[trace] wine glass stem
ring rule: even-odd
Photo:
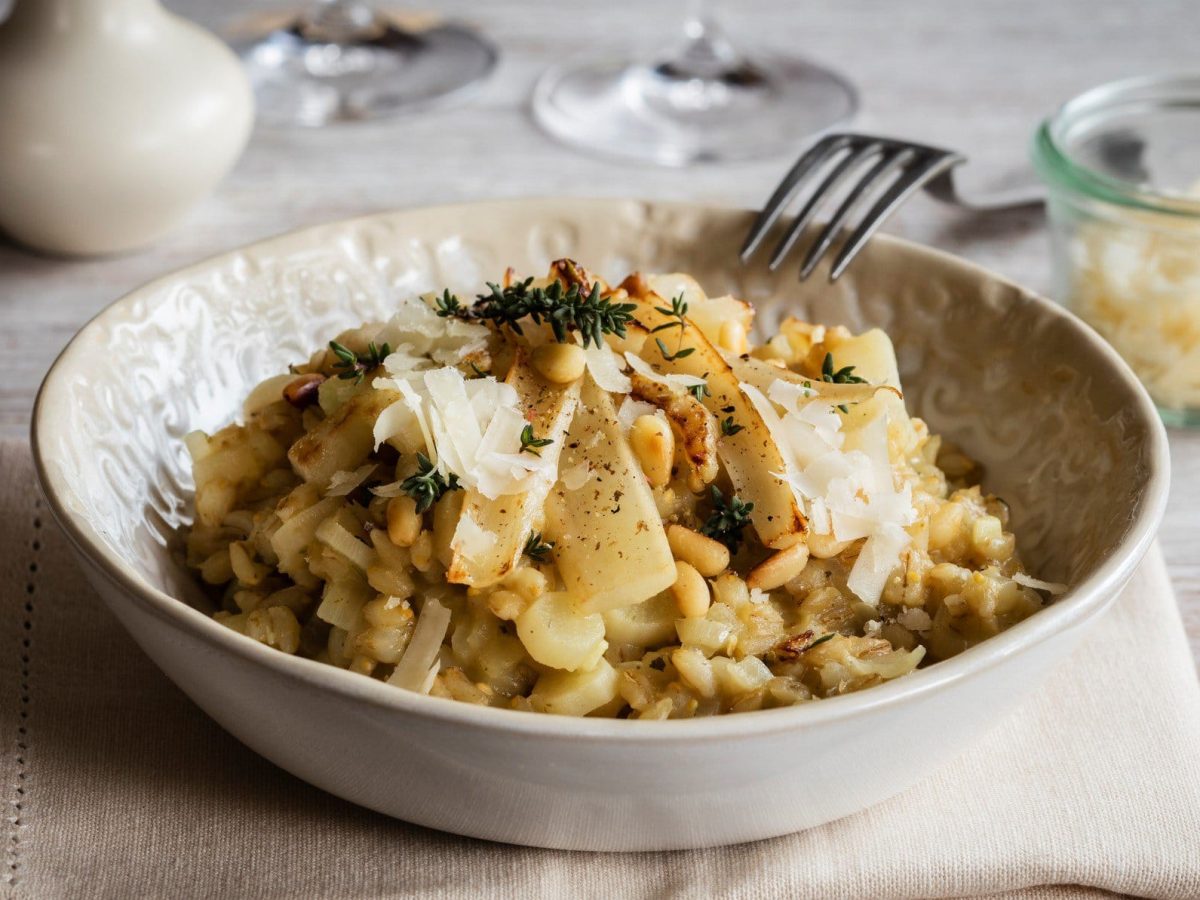
[[[664,73],[676,78],[688,80],[694,79],[707,80],[720,79],[744,66],[743,58],[711,13],[708,3],[703,0],[692,0],[683,27],[684,39],[671,56],[659,67]]]

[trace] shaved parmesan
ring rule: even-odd
[[[589,465],[585,460],[560,472],[559,480],[568,491],[575,491],[580,489],[590,480],[593,474]]]
[[[628,433],[634,421],[642,415],[661,415],[661,411],[654,405],[648,402],[638,400],[628,395],[623,401],[617,412],[617,420],[623,432]]]
[[[481,527],[471,516],[462,515],[459,519],[451,544],[451,549],[461,555],[473,560],[479,560],[486,556],[493,548],[497,541],[497,535]]]
[[[648,363],[640,357],[627,351],[625,357],[632,369],[650,380],[667,386],[673,389],[684,390],[706,384],[705,378],[681,373],[665,374],[660,374]]]
[[[404,493],[401,481],[394,481],[389,483],[372,487],[369,491],[375,496],[385,498],[394,498],[399,496]]]
[[[336,471],[331,478],[325,496],[345,496],[351,493],[359,486],[374,472],[377,467],[376,463],[368,463],[352,471]]]
[[[516,389],[491,377],[466,379],[457,368],[447,367],[410,374],[402,379],[377,379],[375,385],[393,387],[402,397],[377,418],[374,435],[377,444],[420,431],[426,452],[444,475],[456,474],[463,485],[491,499],[528,490],[536,478],[553,478],[552,461],[521,451],[521,433],[527,424]]]
[[[438,657],[452,614],[435,599],[429,598],[425,602],[417,621],[410,643],[388,680],[390,684],[411,690],[424,692],[428,690],[426,678],[431,685],[430,671],[436,674]]]
[[[594,382],[602,389],[611,393],[620,393],[627,394],[633,389],[629,377],[624,373],[621,359],[605,342],[598,346],[585,348],[586,367]]]
[[[1012,576],[1012,580],[1023,586],[1038,590],[1043,590],[1053,595],[1058,595],[1063,593],[1068,589],[1068,585],[1062,583],[1045,581],[1035,578],[1023,573],[1018,572]]]
[[[419,298],[406,298],[400,302],[396,313],[381,329],[375,339],[377,345],[389,344],[393,351],[384,361],[384,367],[392,377],[401,377],[412,371],[437,366],[451,366],[460,362],[470,354],[486,348],[489,331],[485,326],[453,317],[439,317],[430,304]]]
[[[763,419],[784,460],[786,470],[775,474],[787,481],[807,512],[812,533],[831,536],[840,541],[866,540],[847,584],[864,603],[876,604],[886,582],[911,538],[903,528],[917,521],[910,484],[897,489],[888,449],[888,421],[886,409],[855,433],[856,449],[846,450],[841,418],[834,404],[807,385],[780,378],[767,385],[766,396],[757,386],[743,382],[740,386]]]

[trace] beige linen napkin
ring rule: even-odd
[[[15,896],[183,897],[188,896],[708,897],[936,897],[1014,891],[1020,896],[1081,897],[1100,889],[1159,897],[1200,898],[1200,692],[1161,557],[1155,548],[1120,601],[1076,655],[1049,679],[1041,691],[957,761],[905,794],[852,817],[793,836],[730,848],[676,853],[597,855],[509,847],[440,834],[362,810],[300,782],[251,753],[213,724],[145,658],[85,584],[35,488],[26,446],[0,443],[0,739],[0,785],[5,793],[4,886]]]

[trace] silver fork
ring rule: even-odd
[[[809,148],[784,177],[751,227],[739,256],[746,263],[795,197],[822,171],[837,159],[817,188],[812,192],[774,250],[767,266],[772,270],[778,268],[826,200],[868,163],[872,164],[851,189],[822,232],[813,240],[801,264],[800,279],[807,279],[832,246],[841,230],[873,191],[887,188],[843,243],[830,269],[830,282],[838,278],[879,227],[909,196],[923,187],[938,200],[974,211],[986,212],[1038,205],[1044,201],[1040,189],[1024,188],[980,200],[966,198],[956,189],[952,169],[967,160],[961,154],[941,148],[871,135],[842,133],[826,135]]]

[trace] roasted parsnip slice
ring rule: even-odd
[[[481,588],[497,583],[516,565],[528,537],[541,515],[547,496],[555,480],[564,440],[579,401],[580,381],[565,385],[554,384],[544,379],[530,363],[527,350],[520,346],[505,381],[517,391],[521,406],[536,435],[551,442],[538,450],[549,474],[536,479],[529,491],[521,494],[505,495],[492,499],[475,490],[467,491],[451,548],[452,556],[447,572],[447,581]],[[471,533],[484,535],[484,539],[470,540]]]
[[[588,461],[591,475],[581,488],[572,491],[561,482],[556,483],[547,502],[546,536],[556,542],[553,553],[561,578],[582,613],[601,612],[642,602],[668,588],[675,579],[675,563],[653,495],[618,423],[611,397],[585,375],[580,404],[566,439],[564,463],[570,466],[575,459]]]
[[[697,491],[714,480],[718,474],[717,429],[716,419],[699,400],[681,389],[675,389],[634,372],[631,377],[633,395],[661,409],[672,427],[695,481]]]
[[[785,460],[758,411],[740,388],[739,380],[721,354],[692,322],[666,316],[656,309],[664,304],[655,293],[634,298],[638,305],[636,317],[646,336],[639,355],[660,373],[689,375],[704,378],[706,387],[701,402],[715,416],[730,416],[741,429],[718,440],[718,453],[738,497],[744,502],[755,504],[749,516],[762,543],[772,549],[784,549],[804,539],[806,520],[791,488],[778,474],[787,471]],[[658,332],[652,330],[673,321],[681,324]]]
[[[289,460],[295,472],[307,482],[314,482],[324,488],[336,472],[353,470],[363,463],[374,448],[374,425],[381,412],[401,397],[398,393],[388,390],[370,390],[354,396],[338,406],[335,412],[297,440],[288,451]]]

